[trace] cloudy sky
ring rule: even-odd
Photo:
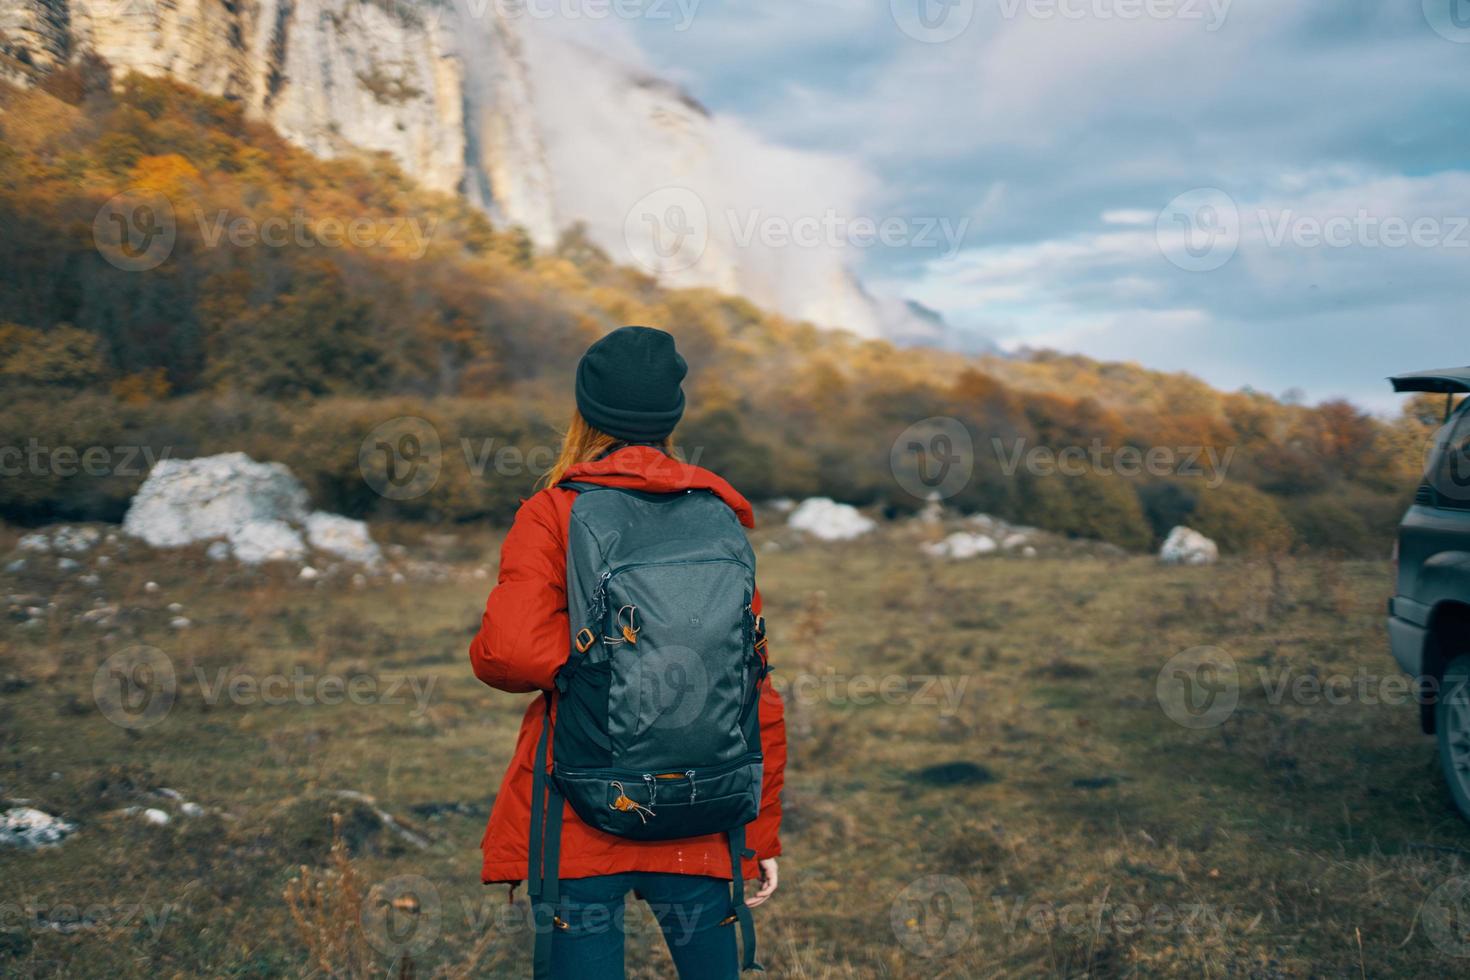
[[[941,310],[960,336],[990,338],[1005,347],[1045,346],[1193,372],[1223,387],[1250,386],[1277,394],[1296,387],[1311,401],[1342,395],[1381,412],[1396,407],[1382,377],[1395,371],[1470,362],[1465,319],[1470,274],[1470,0],[683,0],[650,0],[644,14],[607,27],[638,61],[677,81],[718,114],[729,114],[773,142],[844,158],[871,176],[859,217],[904,221],[915,240],[934,221],[965,229],[959,250],[905,242],[852,249],[865,280]]]

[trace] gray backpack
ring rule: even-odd
[[[566,927],[556,916],[562,799],[592,828],[633,840],[665,840],[727,833],[734,881],[729,921],[740,924],[744,969],[756,969],[753,921],[744,903],[741,858],[754,856],[745,847],[745,826],[760,811],[762,760],[758,715],[759,683],[765,675],[763,621],[752,612],[755,558],[734,511],[708,490],[654,493],[566,481],[559,486],[577,491],[568,530],[567,587],[571,645],[568,660],[556,676],[556,691],[546,694],[547,720],[556,697],[556,722],[549,746],[545,722],[535,756],[528,890],[534,911],[536,976],[549,974],[551,929]]]

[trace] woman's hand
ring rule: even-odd
[[[768,858],[759,861],[760,889],[746,901],[746,907],[754,908],[762,904],[776,891],[778,884],[778,867],[776,858]]]

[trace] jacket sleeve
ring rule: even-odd
[[[489,595],[480,627],[468,650],[475,676],[492,687],[516,694],[552,688],[556,671],[565,663],[569,652],[565,557],[559,516],[550,491],[540,492],[523,503],[502,546],[498,582]]]
[[[756,819],[748,826],[746,846],[756,852],[756,860],[774,857],[781,854],[779,830],[782,813],[781,797],[787,752],[784,705],[781,697],[768,676],[762,681],[759,706],[761,739],[764,765],[761,807]],[[747,879],[758,877],[755,862],[745,861],[743,870]],[[757,588],[752,604],[753,612],[760,614],[762,607],[761,597]]]

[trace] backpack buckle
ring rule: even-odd
[[[575,635],[574,644],[579,653],[586,653],[595,641],[596,637],[590,629],[584,627]]]

